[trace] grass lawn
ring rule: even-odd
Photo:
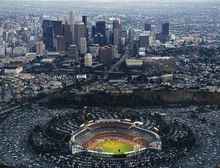
[[[99,142],[96,147],[98,149],[103,150],[101,151],[115,154],[123,154],[127,152],[133,151],[134,147],[133,145],[119,140],[104,140],[106,141]]]

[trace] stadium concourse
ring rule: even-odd
[[[19,106],[12,109],[12,113],[2,119],[0,125],[0,161],[4,164],[13,167],[19,167],[40,168],[44,167],[53,168],[55,167],[60,168],[117,168],[164,167],[173,168],[182,167],[195,168],[208,167],[213,168],[220,159],[219,156],[220,149],[218,128],[219,128],[219,116],[220,108],[213,106],[206,106],[202,108],[196,106],[184,107],[163,107],[163,109],[159,107],[125,108],[115,108],[93,107],[89,108],[90,115],[94,120],[107,119],[124,119],[129,118],[135,121],[139,121],[143,123],[142,128],[153,131],[157,131],[161,138],[162,144],[162,151],[149,150],[150,149],[138,154],[123,158],[108,157],[104,157],[84,151],[73,155],[70,149],[69,142],[73,132],[77,132],[85,121],[85,117],[82,112],[83,108],[61,108],[63,109],[45,107],[37,104],[31,105]]]

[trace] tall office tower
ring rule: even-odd
[[[82,16],[82,22],[84,23],[86,30],[86,36],[88,42],[89,36],[89,32],[88,27],[87,16]]]
[[[45,51],[45,43],[44,45],[43,41],[37,41],[36,44],[36,51],[37,55],[43,56]]]
[[[7,44],[4,40],[3,42],[3,49],[4,47],[3,55],[6,56],[7,54]]]
[[[7,39],[8,36],[8,33],[5,31],[4,30],[2,37],[3,35],[3,41],[7,42],[8,37]]]
[[[80,39],[84,37],[86,37],[86,30],[85,26],[83,22],[77,22],[79,23],[75,23],[74,28],[74,39],[75,37],[74,41],[78,48],[80,47]]]
[[[87,16],[82,16],[82,21],[87,27]]]
[[[74,34],[74,27],[75,23],[82,21],[81,20],[81,19],[76,12],[71,11],[69,14],[69,24],[71,28],[72,36],[73,41],[75,39]]]
[[[160,40],[162,43],[166,43],[164,42],[168,41],[169,37],[169,23],[163,23],[162,26],[162,28],[160,36]]]
[[[105,36],[104,36],[100,33],[96,34],[95,33],[94,42],[95,44],[99,44],[99,45],[103,46],[107,43],[106,42]]]
[[[156,44],[156,33],[152,32],[151,31],[149,41],[149,45],[152,46]]]
[[[64,36],[62,35],[57,35],[56,39],[55,40],[55,45],[56,51],[61,53],[65,51],[65,49]]]
[[[167,22],[168,23],[163,23],[162,26],[162,32],[160,32],[164,35],[167,35],[168,37],[169,33],[169,23]]]
[[[69,22],[68,22],[71,27],[72,29],[74,25],[74,15],[72,10],[69,14]]]
[[[124,53],[126,50],[126,46],[128,42],[128,34],[127,30],[122,30],[121,33],[119,49],[119,53]]]
[[[74,41],[74,15],[72,10],[69,14],[69,23],[72,34],[72,38]]]
[[[99,52],[99,57],[102,63],[103,63],[108,66],[110,66],[112,63],[114,55],[114,47],[112,45],[108,45],[106,46],[100,47]]]
[[[135,32],[133,28],[129,28],[128,33],[128,39],[129,43],[132,43],[134,40],[135,36]]]
[[[55,46],[54,42],[57,35],[62,35],[63,31],[62,33],[62,22],[60,21],[44,20],[43,23],[42,27],[43,29],[43,39],[45,46],[48,51],[53,51],[55,50]]]
[[[152,30],[151,25],[152,24],[146,23],[145,22],[144,29],[146,31],[151,31]]]
[[[96,33],[96,26],[94,25],[92,25],[91,30],[91,37],[94,38]]]
[[[71,26],[69,24],[65,23],[66,24],[63,24],[64,40],[65,50],[67,50],[70,45],[70,43],[71,45],[73,41],[72,36]]]
[[[130,56],[135,56],[134,47],[135,33],[135,32],[133,28],[130,28],[128,32],[128,39],[129,53]]]
[[[109,44],[113,44],[112,37],[112,32],[110,28],[107,28],[106,31],[106,43]]]
[[[71,58],[73,58],[77,63],[79,60],[79,54],[77,46],[75,44],[71,44],[68,48],[67,52],[67,56]]]
[[[113,21],[113,45],[114,45],[119,48],[121,37],[121,30],[122,32],[121,24],[119,19],[117,19]]]
[[[80,37],[80,47],[79,48],[81,56],[82,55],[87,53],[87,41],[86,37],[82,37],[81,39]]]
[[[96,34],[101,34],[98,36],[102,36],[104,40],[104,44],[106,41],[106,22],[104,21],[99,21],[97,22],[96,23]]]
[[[139,48],[145,48],[145,49],[149,47],[149,39],[150,35],[146,32],[142,34],[139,36]]]

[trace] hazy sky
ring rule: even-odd
[[[219,0],[22,0],[25,1],[62,1],[60,2],[65,1],[73,1],[71,2],[77,1],[92,2],[122,2],[120,1],[127,2],[134,2],[138,1],[147,2],[205,2],[216,1],[216,2]],[[12,1],[14,0],[10,0]],[[16,0],[18,1],[20,0]]]

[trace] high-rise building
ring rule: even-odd
[[[105,35],[104,37],[101,33],[97,33],[99,34],[95,34],[94,39],[94,43],[97,44],[101,45],[101,46],[105,45],[106,41]]]
[[[65,23],[64,25],[63,23],[63,30],[64,40],[65,50],[67,50],[70,45],[70,43],[71,45],[73,41],[72,36],[71,26],[69,24]]]
[[[109,44],[113,44],[113,39],[112,41],[113,37],[112,39],[113,34],[110,28],[107,28],[106,31],[106,43]]]
[[[74,31],[74,27],[75,23],[80,22],[81,22],[81,17],[79,17],[79,15],[75,12],[71,11],[69,14],[69,19],[68,24],[70,25],[72,34],[72,39],[74,40],[75,39],[74,34],[75,36]]]
[[[121,30],[122,32],[121,28],[121,24],[119,19],[117,19],[113,21],[113,45],[116,45],[114,46],[119,47],[121,38]]]
[[[168,23],[163,23],[162,25],[162,29],[161,33],[164,35],[167,35],[168,37],[169,33],[169,23],[167,22]]]
[[[67,56],[74,59],[74,61],[75,59],[77,63],[79,60],[79,55],[77,46],[75,44],[71,44],[68,48],[67,52]]]
[[[62,30],[62,22],[60,21],[44,20],[43,23],[42,27],[43,29],[43,39],[45,46],[48,51],[55,51],[55,39],[57,35],[62,35],[63,31]]]
[[[163,23],[162,25],[162,29],[160,35],[160,40],[162,43],[166,43],[164,42],[168,41],[169,37],[169,23]]]
[[[65,49],[64,36],[62,35],[57,35],[55,41],[55,45],[56,51],[61,53],[65,51]]]
[[[97,21],[96,24],[96,34],[100,34],[99,37],[102,37],[104,41],[105,44],[106,42],[106,22],[104,21]]]
[[[134,29],[132,28],[130,28],[128,34],[128,39],[129,51],[129,55],[134,56],[135,56],[134,47],[135,33]]]
[[[8,32],[4,31],[2,35],[3,39],[3,41],[7,42],[8,38]]]
[[[44,45],[43,41],[38,41],[36,44],[36,51],[37,55],[43,56],[45,51],[45,43]]]
[[[99,55],[101,62],[108,66],[110,66],[112,63],[114,56],[114,47],[112,45],[108,45],[106,46],[100,47],[99,51]]]
[[[87,16],[82,16],[82,21],[87,27]]]
[[[89,37],[89,33],[88,26],[87,16],[82,16],[82,22],[84,23],[86,31],[86,36],[88,42]]]
[[[87,41],[86,37],[82,37],[81,39],[80,37],[80,44],[79,51],[80,49],[80,54],[82,54],[82,55],[87,53]]]
[[[50,51],[53,50],[54,50],[53,41],[54,41],[53,38],[53,27],[52,22],[48,20],[44,20],[43,23],[43,40],[45,44],[46,49]]]
[[[129,43],[133,43],[135,36],[135,32],[133,28],[130,28],[128,32],[128,39]]]
[[[78,48],[80,47],[80,39],[84,37],[86,37],[86,31],[85,24],[82,22],[77,22],[79,23],[75,23],[74,28],[74,39],[75,37],[74,41]]]
[[[91,37],[94,38],[96,33],[96,26],[94,25],[92,25],[91,30]]]
[[[69,14],[69,19],[68,24],[70,25],[70,29],[72,33],[72,39],[74,39],[74,32],[73,34],[74,30],[74,15],[72,10]]]
[[[86,55],[85,53],[84,60],[84,66],[87,67],[91,67],[93,63],[92,54],[88,53]]]
[[[152,30],[151,25],[150,23],[145,23],[144,28],[145,31],[151,31]]]
[[[146,32],[142,34],[139,36],[139,48],[148,48],[149,46],[149,39],[150,35]]]
[[[99,33],[103,35],[104,36],[105,36],[106,26],[106,22],[104,21],[97,21],[96,24],[96,33],[98,34]]]
[[[74,21],[74,15],[72,10],[69,14],[69,24],[73,29]]]

